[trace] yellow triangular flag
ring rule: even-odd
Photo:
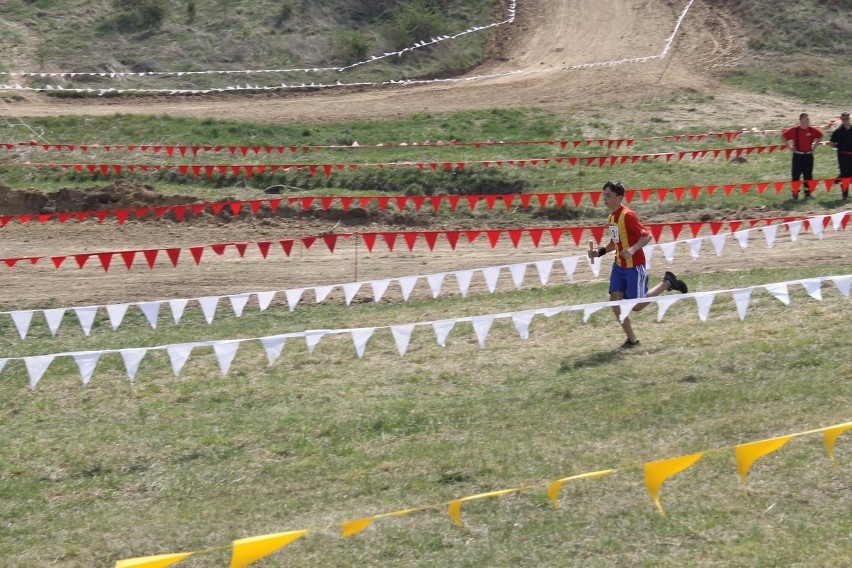
[[[704,456],[704,452],[699,452],[693,454],[646,463],[644,467],[646,489],[654,501],[661,515],[665,515],[659,499],[659,492],[662,485],[666,479],[690,467]]]
[[[306,534],[308,530],[300,530],[280,533],[269,534],[241,539],[233,541],[233,547],[230,568],[242,568],[280,549]]]
[[[788,435],[780,437],[748,443],[739,445],[735,447],[735,456],[739,473],[743,484],[745,484],[747,475],[753,463],[762,457],[777,450],[789,441],[793,437]]]
[[[839,436],[845,431],[852,428],[852,422],[825,429],[824,434],[824,442],[828,453],[831,460],[834,461],[834,447]]]
[[[556,510],[559,510],[559,495],[562,486],[565,482],[581,479],[598,477],[606,475],[615,471],[614,469],[609,469],[575,475],[557,480],[550,483],[547,490],[547,494]]]
[[[462,528],[463,526],[461,514],[462,499],[458,499],[449,503],[448,509],[448,513],[450,517],[454,522],[458,528]]]
[[[190,552],[188,553],[176,553],[153,556],[143,557],[116,561],[115,568],[165,568],[174,564],[194,554]]]
[[[344,538],[357,534],[367,528],[373,521],[372,516],[344,522],[342,526],[341,537]]]

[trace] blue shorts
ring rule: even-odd
[[[637,299],[646,297],[648,289],[647,274],[645,264],[631,268],[623,268],[614,262],[612,269],[610,280],[609,293],[621,292],[624,299]]]

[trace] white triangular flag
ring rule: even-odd
[[[24,357],[24,361],[29,377],[30,388],[34,389],[41,378],[53,360],[55,355],[49,355],[30,357]]]
[[[662,251],[667,262],[672,263],[674,258],[674,253],[677,241],[673,242],[660,243],[659,246]]]
[[[813,298],[820,301],[822,300],[821,288],[821,284],[822,280],[818,278],[811,279],[806,279],[801,281],[801,283],[809,295]]]
[[[778,225],[774,224],[770,225],[767,225],[762,228],[765,237],[767,248],[772,248],[777,234]]]
[[[698,310],[699,318],[702,321],[706,321],[708,317],[710,309],[714,301],[716,294],[715,292],[705,292],[703,293],[697,293],[693,296],[696,302]]]
[[[25,339],[33,317],[33,311],[11,311],[10,315],[16,327],[21,339]]]
[[[318,344],[322,338],[327,332],[327,330],[308,330],[304,332],[304,335],[308,352],[312,354]]]
[[[843,296],[848,297],[850,296],[850,288],[852,288],[852,275],[845,276],[838,276],[832,278],[838,290]]]
[[[106,305],[106,309],[113,332],[120,326],[130,304],[115,304],[113,305]]]
[[[764,287],[767,291],[784,304],[789,306],[790,300],[787,284],[785,283],[779,283],[777,284],[771,284]]]
[[[57,308],[55,309],[46,309],[43,311],[46,322],[50,331],[51,335],[55,337],[59,326],[60,325],[66,311],[66,308]]]
[[[233,360],[239,348],[241,341],[239,340],[230,340],[228,341],[218,341],[213,344],[214,353],[217,359],[223,378],[227,375]]]
[[[662,321],[665,314],[669,307],[681,299],[681,295],[668,295],[664,296],[661,296],[657,301],[658,312],[657,321]]]
[[[379,302],[383,296],[387,289],[390,283],[389,279],[380,280],[372,281],[370,283],[373,293],[374,298],[374,302]]]
[[[152,328],[156,329],[157,325],[158,315],[160,307],[160,302],[156,301],[154,302],[148,302],[138,303],[137,305],[144,315]]]
[[[561,259],[562,264],[567,277],[569,281],[573,281],[574,274],[580,257],[578,256],[574,256],[570,257],[565,257]]]
[[[630,300],[625,300],[621,302],[620,308],[619,321],[622,323],[627,319],[634,308],[642,300],[638,299],[634,299]]]
[[[7,362],[7,360],[6,358],[2,358],[1,360],[0,358],[0,373],[4,369]]]
[[[402,292],[403,298],[406,302],[408,300],[420,276],[407,276],[398,279],[399,284]]]
[[[726,240],[728,235],[723,233],[721,234],[716,234],[711,236],[710,238],[717,256],[721,256],[725,245]]]
[[[375,328],[362,328],[358,329],[352,329],[350,333],[352,338],[356,354],[359,359],[363,357],[365,351],[366,345],[368,341],[375,331]]]
[[[250,293],[242,293],[238,294],[229,296],[230,301],[233,312],[236,317],[242,317],[243,312],[245,307],[250,299],[251,295]]]
[[[439,273],[435,274],[431,274],[426,277],[429,287],[432,293],[433,298],[437,298],[440,294],[444,278],[446,273]]]
[[[513,283],[516,289],[520,289],[523,284],[527,267],[527,263],[520,263],[516,264],[513,264],[508,267],[510,271]]]
[[[548,283],[550,273],[551,273],[554,262],[554,260],[544,260],[536,261],[535,265],[538,271],[540,280],[543,286]]]
[[[435,332],[438,345],[445,348],[447,338],[454,326],[456,322],[455,320],[442,320],[431,323]]]
[[[124,362],[129,381],[134,382],[139,367],[142,360],[148,351],[147,348],[133,348],[129,349],[124,349],[120,350],[120,353]]]
[[[824,221],[827,216],[825,215],[818,215],[809,219],[811,231],[817,238],[821,240],[823,235],[824,225]]]
[[[391,326],[391,330],[395,343],[400,354],[401,357],[406,353],[414,328],[414,324],[408,324],[404,325],[399,325]]]
[[[489,292],[493,293],[495,290],[497,285],[501,270],[502,266],[498,266],[494,267],[489,267],[482,269],[482,272]]]
[[[207,324],[211,324],[215,316],[220,296],[207,296],[198,298],[199,303]]]
[[[300,300],[304,291],[304,288],[299,288],[297,289],[289,289],[284,292],[286,296],[289,310],[293,311]]]
[[[799,234],[803,226],[803,220],[796,220],[790,222],[787,224],[791,239],[792,242],[796,242]]]
[[[745,289],[737,290],[732,293],[732,295],[737,307],[737,312],[741,321],[744,320],[750,301],[751,293],[752,295],[753,288],[747,288]]]
[[[85,336],[89,336],[97,313],[98,306],[86,306],[84,307],[76,307],[74,310]]]
[[[463,270],[459,271],[454,272],[459,288],[462,297],[466,297],[470,286],[473,274],[473,270]]]
[[[172,299],[167,301],[170,308],[175,325],[179,324],[181,320],[189,300],[187,299]]]
[[[841,230],[842,225],[842,221],[845,216],[849,214],[849,212],[844,211],[842,212],[838,212],[831,215],[833,230],[837,231]]]
[[[101,351],[91,351],[87,352],[79,352],[72,355],[74,360],[77,365],[84,385],[88,384],[95,369],[101,355]]]
[[[746,249],[748,245],[748,242],[750,230],[740,230],[733,233],[734,237],[736,238],[740,245],[742,249]]]
[[[583,306],[583,323],[587,323],[591,316],[593,314],[599,310],[603,307],[601,304],[598,303],[594,304],[588,304]]]
[[[261,337],[260,341],[266,353],[269,365],[272,365],[280,355],[285,344],[287,336],[283,335],[276,335],[278,336]]]
[[[594,276],[598,277],[601,269],[602,263],[602,257],[597,257],[593,259],[588,259],[591,270]]]
[[[322,286],[318,286],[314,288],[316,299],[316,303],[320,303],[324,301],[327,297],[330,292],[334,289],[335,285],[324,285]]]
[[[693,259],[699,258],[700,254],[700,250],[704,240],[703,236],[698,238],[691,238],[686,241],[690,249],[691,255]]]
[[[517,312],[512,314],[512,321],[519,335],[522,340],[529,340],[529,328],[535,313],[534,311],[524,311],[522,312]]]
[[[191,354],[195,344],[190,343],[188,344],[180,344],[167,346],[166,350],[171,362],[172,367],[175,377],[179,377],[182,369]]]
[[[484,316],[478,316],[471,319],[473,327],[479,343],[480,348],[484,348],[486,338],[494,320],[494,315],[486,315]]]
[[[276,291],[265,291],[263,292],[259,292],[255,295],[257,295],[259,311],[265,311],[269,306],[276,295]]]
[[[350,305],[353,299],[357,293],[360,289],[362,284],[361,282],[354,282],[348,283],[342,285],[346,305]]]
[[[651,270],[653,253],[656,247],[656,245],[649,244],[642,248],[645,256],[645,264],[646,272]]]

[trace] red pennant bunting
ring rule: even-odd
[[[514,201],[514,195],[510,194],[501,194],[501,196],[500,196],[504,203],[507,211],[511,210],[513,199]]]
[[[278,241],[285,255],[289,257],[291,253],[293,245],[295,241],[294,239],[286,239]]]
[[[660,241],[662,229],[663,229],[664,225],[655,223],[653,224],[649,224],[645,226],[650,230],[653,237],[656,242]]]
[[[668,189],[663,188],[659,188],[657,192],[660,203],[663,203],[668,193]]]
[[[200,262],[204,247],[202,246],[194,246],[189,248],[191,254],[197,266]]]
[[[589,192],[589,196],[592,201],[593,205],[596,207],[598,204],[601,194],[601,192]]]
[[[574,192],[570,194],[573,200],[575,207],[579,208],[580,206],[581,201],[584,194],[581,192]]]
[[[443,196],[439,195],[429,197],[429,201],[434,213],[438,213],[440,209],[441,203],[443,199]]]
[[[741,184],[741,191],[743,194],[747,193],[752,186],[752,184],[750,183],[743,183],[745,184]]]
[[[402,234],[407,244],[409,251],[412,251],[417,238],[418,234],[417,232],[403,232]]]
[[[730,196],[734,188],[734,184],[728,184],[724,186],[724,191],[726,196]]]
[[[334,234],[330,234],[325,236],[324,234],[323,239],[329,251],[329,252],[333,253],[337,242],[338,235]]]
[[[468,240],[468,244],[470,244],[480,235],[481,231],[477,230],[469,230],[465,232]]]
[[[643,203],[647,203],[648,200],[653,190],[651,189],[641,189],[640,193]]]
[[[460,200],[461,196],[457,195],[451,195],[447,197],[447,198],[449,202],[451,211],[456,211],[458,204]]]
[[[600,244],[603,238],[604,231],[606,230],[606,226],[594,226],[589,228],[590,232],[591,232],[596,243]]]
[[[271,241],[261,241],[256,243],[263,258],[266,259],[271,245]]]
[[[497,229],[495,230],[487,230],[486,233],[488,237],[492,249],[495,248],[499,240],[502,230]]]
[[[397,234],[396,232],[383,232],[382,235],[388,247],[389,251],[393,251]]]
[[[343,211],[348,211],[352,205],[353,199],[352,197],[345,196],[340,198],[339,198]]]
[[[64,223],[69,220],[72,216],[72,214],[68,212],[61,212],[56,214],[57,217],[60,223]],[[4,224],[5,226],[5,223],[1,223]]]
[[[415,211],[419,212],[425,202],[425,196],[415,196],[411,197],[411,199],[414,203]]]
[[[676,241],[683,227],[684,223],[671,223],[670,222],[669,227],[672,231],[673,237]]]
[[[730,221],[730,232],[736,232],[739,227],[741,223],[740,221]]]
[[[51,257],[51,260],[56,268],[58,269],[68,256],[57,256],[55,257]],[[9,267],[13,267],[15,263],[16,263],[18,259],[3,259]],[[12,260],[14,261],[11,264],[7,261]]]
[[[90,256],[89,254],[76,254],[78,255],[74,255],[74,257],[76,261],[79,268],[82,269],[83,267],[86,263]]]
[[[534,247],[538,248],[541,238],[543,234],[543,229],[534,228],[528,230],[530,237]]]
[[[553,246],[558,246],[560,240],[563,234],[563,229],[559,228],[551,228],[549,230],[553,244]]]
[[[426,231],[422,233],[430,251],[433,251],[439,232],[437,231]]]
[[[314,236],[310,236],[308,237],[302,237],[301,241],[305,247],[306,250],[310,250],[311,246],[315,243],[316,237]]]
[[[130,270],[132,266],[135,259],[136,253],[138,251],[122,251],[120,254],[125,265],[128,270]]]
[[[181,251],[181,248],[170,248],[165,250],[173,266],[176,267],[178,262]]]
[[[484,196],[484,200],[485,200],[488,211],[491,211],[496,203],[497,195],[491,194],[489,194]]]
[[[117,220],[119,224],[124,224],[130,213],[130,210],[126,209],[120,209],[114,211]]]
[[[634,197],[635,197],[636,191],[634,190],[626,190],[624,195],[624,199],[627,204],[630,204]]]
[[[99,210],[94,213],[99,223],[101,222],[109,215],[110,211],[108,210]],[[23,219],[24,216],[22,216],[21,223],[25,222]],[[30,216],[26,215],[27,219],[28,220]]]
[[[584,229],[581,227],[570,227],[569,230],[573,239],[575,246],[579,246],[580,242],[581,242],[582,236]]]
[[[717,221],[713,221],[715,222],[710,222],[711,231],[713,235],[716,235],[723,226],[725,222]]]
[[[566,193],[556,193],[552,195],[555,201],[555,208],[562,208],[566,197]]]
[[[519,242],[522,236],[523,231],[519,229],[510,229],[508,232],[512,243],[514,248],[518,248]]]
[[[691,231],[693,237],[697,237],[702,227],[703,223],[701,222],[691,222],[689,224]]]
[[[461,231],[454,230],[450,231],[446,231],[445,236],[452,250],[455,250],[458,241],[461,233]]]
[[[368,252],[372,252],[374,245],[375,245],[376,235],[375,233],[356,233],[356,245],[357,243],[357,238],[359,234],[362,238],[368,251]]]
[[[757,190],[759,195],[762,195],[769,184],[768,182],[762,182],[757,184]]]

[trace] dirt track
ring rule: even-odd
[[[671,126],[714,123],[768,126],[786,122],[800,110],[796,102],[726,91],[717,81],[718,73],[741,58],[743,40],[733,18],[704,0],[695,2],[667,59],[591,70],[565,71],[563,66],[658,54],[686,1],[606,0],[587,2],[560,0],[520,0],[517,22],[502,31],[501,57],[470,73],[474,75],[523,70],[537,73],[442,85],[271,95],[145,99],[59,100],[31,96],[3,107],[15,117],[75,114],[111,115],[115,113],[153,114],[276,122],[400,117],[426,110],[437,113],[476,108],[539,106],[575,112],[579,119],[606,107],[605,118],[628,128],[649,118],[635,108],[639,103],[689,92],[714,95],[697,109],[671,112]],[[359,250],[357,276],[354,244],[343,244],[334,255],[316,250],[298,253],[286,260],[280,253],[265,261],[255,254],[244,260],[228,255],[219,259],[209,252],[199,268],[184,260],[177,269],[161,262],[155,269],[114,267],[107,275],[94,261],[79,271],[70,261],[58,271],[50,265],[3,268],[5,304],[29,307],[184,297],[275,289],[416,274],[565,256],[577,252],[572,246],[534,248],[526,241],[516,250],[504,242],[494,251],[482,240],[454,251],[443,245],[430,252],[422,241],[413,253]],[[11,225],[4,227],[0,257],[210,244],[225,241],[256,241],[299,236],[329,230],[329,225],[305,226],[303,221],[282,222],[245,221],[226,224],[211,220],[184,225],[166,222],[130,223],[119,227],[115,222]],[[815,239],[806,239],[791,252],[787,246],[768,250],[760,243],[745,251],[712,258],[707,247],[700,261],[690,261],[685,247],[677,256],[677,271],[728,270],[743,266],[795,263],[810,258],[833,259]],[[819,117],[822,110],[811,108],[812,115]]]

